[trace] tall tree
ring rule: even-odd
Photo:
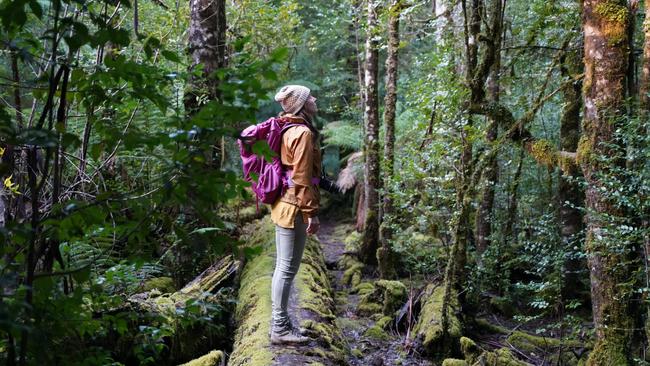
[[[379,122],[377,81],[378,77],[378,52],[377,29],[377,11],[378,5],[372,0],[368,0],[367,11],[366,50],[365,65],[364,132],[364,147],[365,165],[364,169],[365,185],[364,189],[365,199],[365,218],[364,229],[359,256],[362,261],[367,264],[373,264],[377,262],[376,255],[378,246],[379,232],[379,195],[378,188],[380,183],[379,144]]]
[[[576,151],[580,135],[580,125],[581,95],[582,83],[580,79],[576,80],[573,76],[582,73],[581,52],[567,52],[561,58],[560,67],[563,78],[569,81],[563,87],[562,91],[564,102],[560,122],[560,149],[566,151]],[[559,176],[558,199],[560,226],[560,233],[564,248],[569,252],[573,252],[573,248],[579,241],[578,237],[583,229],[583,216],[580,208],[583,203],[584,193],[576,179],[580,173],[578,167],[574,164],[567,164]],[[579,285],[580,278],[579,273],[583,266],[582,261],[572,256],[565,261],[566,275],[563,286],[563,298],[574,297]]]
[[[585,75],[583,91],[584,113],[582,125],[583,133],[578,146],[578,157],[587,185],[585,193],[586,219],[586,247],[590,272],[593,316],[597,340],[588,360],[588,365],[624,365],[630,363],[630,345],[634,323],[631,313],[631,298],[634,290],[622,284],[629,284],[633,273],[634,253],[628,242],[617,239],[612,219],[623,215],[612,199],[611,185],[606,181],[615,177],[623,159],[614,159],[620,147],[615,139],[615,132],[624,116],[626,85],[626,77],[628,69],[630,11],[624,0],[584,0],[583,5],[584,53]]]
[[[494,204],[495,187],[498,174],[498,167],[496,155],[491,155],[482,173],[483,183],[482,191],[480,195],[480,201],[476,216],[475,225],[476,248],[479,253],[483,253],[490,244],[490,236],[492,231],[491,220],[491,216]],[[498,103],[500,92],[499,82],[501,69],[501,51],[495,52],[495,57],[488,82],[488,96],[490,100]],[[499,121],[489,117],[486,133],[486,140],[488,144],[494,144],[497,138]],[[497,23],[503,28],[503,7],[499,2],[499,8],[500,12],[493,14],[498,16]],[[500,47],[502,35],[502,31],[494,35],[494,39],[495,47]]]
[[[377,257],[379,264],[380,277],[386,280],[395,276],[395,255],[391,249],[390,242],[392,238],[392,232],[383,218],[393,215],[393,206],[389,184],[392,179],[394,170],[395,117],[396,111],[398,64],[398,52],[400,39],[399,32],[399,19],[403,5],[400,0],[394,0],[388,10],[388,44],[386,64],[386,94],[384,100],[384,116],[385,136],[383,162],[383,167],[385,174],[383,205],[380,233],[381,246],[378,250]]]

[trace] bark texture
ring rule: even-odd
[[[203,100],[213,100],[218,98],[218,79],[212,74],[218,69],[226,66],[226,23],[225,0],[190,0],[190,24],[188,42],[188,50],[191,60],[189,71],[191,75],[202,64],[202,71],[200,77],[192,76],[184,96],[184,104],[188,114],[192,114],[198,110]]]
[[[490,246],[490,236],[492,231],[491,220],[491,216],[494,204],[495,185],[497,181],[498,171],[497,156],[493,155],[486,164],[482,173],[483,177],[483,184],[479,206],[476,218],[476,249],[479,254],[484,252]],[[500,63],[500,54],[497,53],[491,76],[488,82],[488,93],[491,100],[498,103],[500,90],[499,85]],[[486,134],[486,142],[491,145],[497,140],[499,120],[489,119]]]
[[[643,48],[643,58],[641,70],[641,76],[639,88],[639,96],[640,106],[642,113],[650,111],[650,37],[650,1],[644,1],[645,18],[643,24],[644,39]]]
[[[386,94],[384,100],[384,114],[385,136],[383,162],[384,175],[385,179],[382,216],[380,230],[380,238],[381,246],[378,250],[377,257],[379,264],[380,278],[385,279],[391,279],[395,277],[396,273],[395,267],[396,257],[390,246],[390,242],[392,238],[392,233],[384,218],[388,217],[393,214],[393,204],[389,184],[392,180],[394,168],[395,119],[397,95],[398,57],[398,52],[400,39],[399,34],[399,22],[401,7],[401,0],[394,0],[389,10],[388,29],[388,46],[386,64]]]
[[[377,5],[372,1],[368,1],[367,10],[367,25],[365,83],[364,130],[365,130],[364,143],[365,168],[364,172],[365,180],[365,220],[363,237],[359,254],[362,261],[367,264],[377,264],[376,254],[378,246],[379,232],[379,195],[378,188],[380,183],[379,146],[379,124],[377,79],[378,71],[378,43],[376,39],[377,17]]]
[[[587,234],[586,243],[590,273],[593,315],[597,340],[593,351],[589,357],[587,365],[625,365],[631,363],[629,348],[634,324],[631,314],[631,303],[632,289],[622,284],[629,284],[633,267],[630,256],[631,251],[623,241],[619,241],[613,234],[612,219],[621,215],[614,203],[607,197],[609,189],[603,180],[616,174],[612,168],[621,162],[611,161],[603,162],[602,158],[613,157],[616,150],[615,131],[623,116],[629,51],[628,27],[630,20],[630,12],[625,2],[618,0],[585,0],[583,4],[584,52],[585,75],[583,91],[584,113],[582,126],[583,132],[578,149],[578,159],[587,183],[585,197]]]
[[[560,220],[560,233],[563,245],[568,252],[572,252],[574,247],[580,242],[579,236],[583,228],[583,216],[580,208],[583,204],[584,193],[576,179],[580,175],[579,168],[574,164],[565,164],[559,179],[558,194],[558,201]],[[580,110],[582,106],[581,96],[582,82],[578,80],[574,82],[566,84],[562,91],[564,102],[560,124],[560,149],[564,151],[577,151],[580,134]],[[585,267],[581,260],[571,257],[565,261],[565,279],[562,292],[563,298],[567,299],[575,296],[580,287],[580,279],[579,272]],[[582,66],[578,53],[569,53],[564,56],[561,65],[561,71],[564,78],[571,79],[574,74],[582,73]]]

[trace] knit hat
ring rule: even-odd
[[[287,85],[282,87],[279,92],[275,95],[274,100],[280,103],[284,111],[288,113],[295,114],[301,110],[308,98],[310,94],[310,89],[306,87],[299,85]]]

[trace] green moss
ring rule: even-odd
[[[375,325],[367,329],[364,333],[364,335],[371,338],[380,340],[387,339],[388,339],[388,336],[386,332],[381,328]]]
[[[492,352],[484,352],[474,364],[475,365],[498,366],[530,366],[530,364],[519,360],[513,356],[509,349],[505,348],[502,348]]]
[[[469,364],[467,362],[467,361],[459,359],[447,358],[442,362],[442,366],[469,366]]]
[[[541,139],[534,142],[531,146],[531,154],[536,161],[546,166],[551,167],[555,165],[557,161],[557,149],[549,140]]]
[[[593,144],[587,136],[581,136],[580,141],[579,139],[576,155],[576,160],[578,164],[582,164],[589,163],[591,156],[593,152]]]
[[[393,319],[393,317],[389,316],[382,316],[374,325],[382,329],[387,329],[389,325]]]
[[[353,288],[359,285],[361,281],[361,272],[365,265],[357,261],[348,261],[349,265],[344,272],[342,278],[342,282],[344,285],[348,285]]]
[[[475,320],[475,324],[478,328],[482,329],[487,332],[491,333],[504,334],[509,334],[510,330],[504,327],[499,326],[491,323],[487,320],[482,318],[479,318]]]
[[[355,292],[362,296],[371,293],[375,291],[375,287],[373,283],[371,282],[362,282],[352,289],[352,292]]]
[[[354,357],[359,358],[363,357],[364,354],[363,353],[360,349],[356,348],[355,348],[351,350],[351,353]]]
[[[500,313],[507,316],[511,316],[516,311],[510,299],[506,297],[492,297],[489,302],[491,308]]]
[[[460,342],[461,352],[467,361],[474,362],[479,356],[481,352],[480,348],[477,345],[472,339],[465,337],[460,337]]]
[[[302,263],[296,279],[296,285],[299,296],[299,307],[310,312],[312,319],[305,320],[301,325],[306,328],[313,330],[315,335],[319,338],[319,346],[310,348],[310,352],[315,352],[319,357],[336,362],[343,362],[345,355],[344,346],[342,342],[343,337],[340,330],[334,321],[337,317],[334,313],[335,307],[334,299],[324,258],[320,248],[320,244],[311,236],[307,241]]]
[[[563,173],[570,176],[575,174],[575,171],[577,166],[577,162],[575,158],[568,156],[566,156],[558,155],[558,165]]]
[[[353,231],[345,237],[344,241],[343,241],[345,245],[345,250],[348,252],[357,252],[359,249],[362,238],[362,237],[361,233],[356,231]]]
[[[589,355],[586,364],[588,366],[615,365],[626,365],[630,364],[627,355],[627,351],[625,348],[626,340],[620,340],[616,339],[610,340],[606,340],[598,341],[593,351]]]
[[[233,351],[229,360],[229,366],[259,366],[272,364],[273,354],[269,347],[269,337],[271,313],[271,283],[275,262],[273,257],[274,231],[270,220],[266,219],[254,224],[250,234],[244,237],[246,244],[250,246],[262,245],[264,251],[247,263],[241,277],[239,295],[239,301],[236,308],[235,317],[238,325],[235,333]]]
[[[460,321],[455,315],[459,310],[459,306],[456,294],[452,293],[451,300],[448,309],[448,314],[449,325],[448,334],[450,339],[447,340],[443,339],[443,332],[441,319],[442,315],[444,292],[444,286],[437,286],[431,283],[426,290],[426,298],[421,310],[420,316],[412,334],[413,336],[421,338],[424,348],[430,353],[435,354],[449,351],[450,344],[444,342],[457,340],[461,337],[462,327]]]
[[[224,360],[223,352],[214,350],[207,354],[198,358],[178,366],[217,366],[222,364]]]
[[[176,291],[173,281],[172,277],[155,277],[157,278],[152,278],[145,281],[142,287],[144,292],[156,289],[163,293],[168,293]]]
[[[595,12],[604,19],[611,22],[623,23],[627,22],[628,16],[628,9],[624,5],[616,3],[615,1],[608,1],[603,3],[598,3],[595,7]]]
[[[381,304],[370,302],[360,302],[358,305],[356,310],[357,314],[365,316],[369,316],[373,314],[380,313],[381,313],[383,309],[383,305]]]
[[[577,349],[589,348],[583,343],[578,341],[568,340],[562,340],[554,338],[537,336],[519,331],[515,331],[506,339],[510,344],[521,351],[533,354],[539,354],[541,350],[550,355],[550,359],[554,364],[575,365],[580,361],[575,352],[558,352],[560,348],[566,350],[574,348]],[[561,356],[561,360],[557,359]]]
[[[603,22],[602,28],[609,45],[615,45],[624,41],[627,39],[627,28],[629,20],[629,11],[625,3],[613,0],[599,3],[595,5],[595,13],[600,17]]]
[[[578,341],[564,340],[564,341],[556,338],[544,337],[532,335],[521,331],[515,331],[506,339],[514,346],[526,350],[534,351],[536,348],[549,350],[560,347],[567,348],[585,348],[584,344]]]
[[[235,345],[228,365],[269,365],[273,363],[274,354],[278,352],[289,353],[291,348],[284,347],[278,349],[270,347],[268,335],[271,317],[271,283],[275,260],[274,229],[269,219],[266,218],[253,227],[251,236],[244,238],[249,245],[262,245],[264,251],[248,263],[242,275],[239,301],[235,314],[238,325],[235,335]],[[320,245],[314,237],[308,237],[300,269],[294,281],[295,289],[298,295],[297,305],[301,310],[301,314],[308,313],[308,317],[302,320],[300,325],[310,331],[311,336],[318,339],[318,345],[299,351],[304,356],[312,356],[323,361],[339,363],[345,358],[345,352],[339,327],[332,321],[335,320],[333,295]]]
[[[377,288],[383,289],[382,299],[383,305],[383,313],[386,315],[393,315],[393,313],[400,309],[406,300],[407,296],[407,288],[402,282],[390,280],[380,280],[375,283]]]

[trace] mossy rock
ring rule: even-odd
[[[484,352],[480,355],[478,359],[472,366],[532,366],[532,364],[519,360],[514,356],[508,348],[502,348],[495,351],[489,351]]]
[[[442,366],[469,366],[469,364],[467,362],[467,361],[461,359],[447,358],[442,362]]]
[[[205,355],[193,360],[178,366],[216,366],[225,365],[225,358],[223,352],[214,350]]]
[[[364,336],[375,339],[380,340],[384,340],[389,338],[389,337],[385,330],[380,327],[376,325],[370,327],[364,332]]]
[[[366,295],[375,291],[375,285],[371,282],[362,282],[357,285],[357,286],[353,288],[352,292],[358,293],[360,296]]]
[[[441,285],[430,284],[426,287],[422,308],[416,325],[413,331],[412,336],[420,340],[424,352],[431,355],[443,355],[456,353],[459,348],[459,340],[462,334],[462,326],[460,321],[456,315],[459,310],[459,306],[457,294],[452,292],[447,314],[448,318],[448,337],[443,337],[442,317],[443,303],[445,288]]]
[[[365,316],[370,316],[375,314],[380,313],[383,311],[383,305],[378,303],[367,301],[363,301],[362,299],[357,306],[356,312],[358,315]]]
[[[348,252],[357,252],[359,249],[361,242],[362,238],[362,234],[355,230],[350,233],[344,238],[345,250]]]
[[[383,313],[386,315],[393,315],[396,311],[400,309],[407,299],[407,288],[402,282],[389,280],[380,280],[375,283],[377,288],[383,289]]]
[[[344,270],[341,281],[345,285],[352,287],[350,288],[355,288],[361,283],[362,275],[362,271],[365,265],[354,258],[346,255],[347,256],[343,256],[339,263],[339,267],[343,268]]]
[[[578,341],[564,340],[548,337],[536,336],[520,331],[516,331],[507,337],[507,341],[514,347],[526,353],[537,354],[543,352],[551,355],[550,359],[555,364],[559,363],[565,365],[578,365],[580,358],[579,354],[568,350],[570,349],[575,350],[587,348],[584,344]],[[567,350],[561,354],[561,360],[557,360],[560,348]]]
[[[399,281],[383,280],[378,280],[372,285],[362,285],[364,290],[357,307],[357,314],[367,316],[371,316],[380,313],[389,316],[394,316],[396,311],[398,311],[406,300],[407,296],[407,290],[405,285]]]
[[[459,341],[460,342],[461,352],[467,361],[472,362],[477,360],[481,353],[481,350],[475,342],[471,339],[467,337],[461,337]]]
[[[155,289],[163,293],[170,293],[176,291],[172,277],[156,277],[146,280],[143,284],[141,289],[145,292],[150,291]]]

